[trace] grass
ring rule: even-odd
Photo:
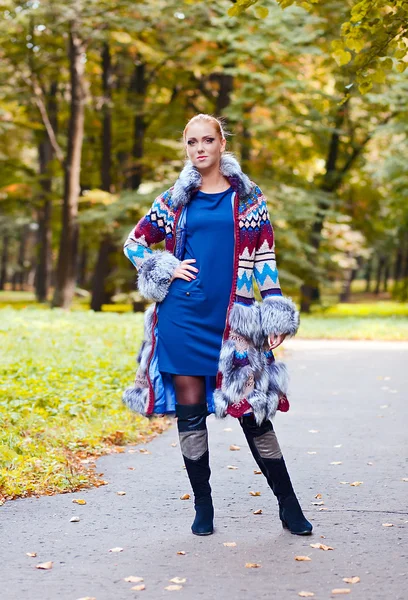
[[[122,389],[132,384],[136,365],[135,359],[137,342],[141,336],[142,315],[99,314],[88,311],[69,313],[59,310],[39,310],[35,308],[16,310],[8,308],[0,310],[0,491],[4,498],[69,491],[103,483],[89,457],[115,451],[123,451],[123,444],[144,442],[167,426],[168,419],[147,419],[132,413],[121,404]]]

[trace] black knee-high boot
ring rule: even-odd
[[[279,514],[283,527],[289,529],[291,533],[299,535],[309,535],[312,531],[312,525],[304,516],[292,486],[290,478],[271,422],[267,420],[258,426],[253,415],[240,417],[240,422],[252,453],[260,469],[266,478],[270,487],[277,498],[279,506]]]
[[[209,535],[213,533],[213,524],[214,512],[211,495],[211,489],[209,481],[211,472],[209,465],[208,437],[206,425],[207,409],[206,404],[192,405],[182,405],[176,404],[176,415],[178,419],[178,428],[181,451],[194,495],[194,504],[196,512],[196,516],[191,528],[193,533],[197,535]]]

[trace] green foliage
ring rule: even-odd
[[[46,311],[31,308],[24,310],[0,309],[0,382],[0,492],[9,497],[59,491],[71,491],[95,481],[95,475],[80,468],[79,460],[73,461],[75,455],[101,454],[110,450],[113,444],[123,444],[140,441],[156,430],[155,423],[130,413],[121,403],[121,393],[133,380],[136,364],[135,358],[138,341],[142,334],[142,314],[125,315],[84,312],[67,313],[61,310]]]

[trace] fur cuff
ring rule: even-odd
[[[253,305],[245,305],[237,303],[234,303],[229,314],[229,324],[231,329],[249,340],[257,347],[262,344],[262,337],[260,315],[259,305],[256,301]]]
[[[147,299],[156,302],[162,302],[166,296],[171,282],[171,279],[175,270],[181,262],[173,255],[170,252],[157,250],[152,253],[152,255],[145,259],[139,269],[138,282],[138,288],[141,294]]]
[[[289,336],[294,336],[297,332],[299,325],[299,313],[294,303],[291,298],[282,296],[271,296],[263,300],[260,306],[262,334],[266,337],[272,334],[274,335],[285,334]]]

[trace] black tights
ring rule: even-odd
[[[206,404],[206,389],[204,376],[173,375],[173,381],[175,389],[177,403],[181,405],[190,405]]]

